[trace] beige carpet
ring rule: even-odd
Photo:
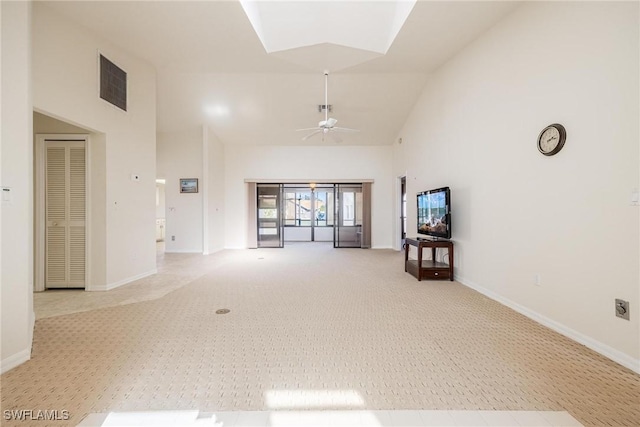
[[[282,249],[227,251],[207,257],[181,256],[180,267],[170,271],[168,281],[191,275],[190,261],[204,274],[158,299],[39,319],[36,323],[32,360],[1,376],[2,410],[15,409],[69,410],[71,420],[59,424],[76,424],[89,412],[198,409],[203,412],[261,410],[337,409],[370,410],[378,409],[567,411],[585,425],[640,426],[640,376],[457,283],[419,281],[404,272],[402,254],[385,250],[334,249],[324,244],[295,244]],[[215,314],[222,308],[230,309],[229,314]]]

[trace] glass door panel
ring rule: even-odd
[[[362,186],[357,184],[336,184],[334,193],[335,205],[334,215],[335,219],[334,232],[334,247],[338,248],[361,247],[363,209]]]
[[[313,223],[312,228],[312,241],[333,241],[333,227],[334,205],[333,201],[334,193],[334,184],[314,184],[311,194],[312,198],[312,206],[313,212],[312,219]]]
[[[286,242],[293,241],[333,241],[333,219],[334,213],[333,209],[334,185],[322,183],[311,183],[307,184],[283,184],[283,199],[284,237]]]
[[[258,248],[273,247],[283,247],[283,229],[281,210],[281,186],[277,184],[258,184],[257,189],[257,211]]]
[[[284,184],[283,189],[284,215],[284,238],[286,242],[308,242],[313,240],[313,192],[310,187],[299,184]]]

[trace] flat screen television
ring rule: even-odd
[[[435,189],[426,191],[417,194],[417,233],[437,238],[451,239],[451,232],[450,191],[449,187]]]

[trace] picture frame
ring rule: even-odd
[[[180,193],[198,193],[198,179],[196,178],[181,178],[180,181]]]

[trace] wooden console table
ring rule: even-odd
[[[452,241],[442,240],[433,240],[406,238],[405,251],[405,271],[413,275],[420,281],[423,279],[437,280],[444,279],[454,280],[454,250]],[[436,248],[446,248],[448,253],[448,264],[436,261]],[[422,254],[424,248],[431,248],[432,255],[431,259],[424,260]],[[417,259],[409,259],[410,246],[415,246],[417,249]]]

